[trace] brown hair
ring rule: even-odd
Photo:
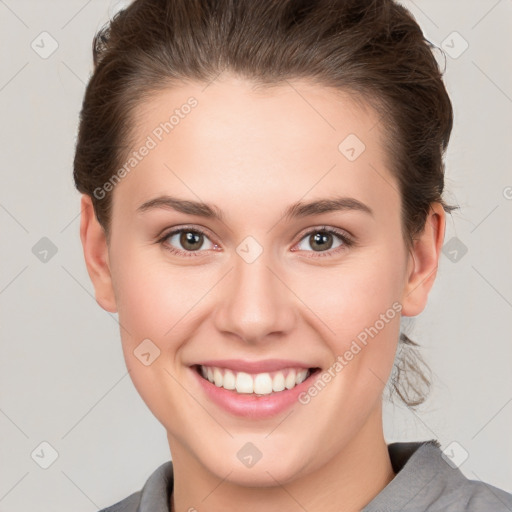
[[[94,191],[109,181],[128,154],[134,134],[133,110],[153,93],[185,80],[210,82],[226,69],[261,87],[278,85],[289,79],[303,79],[352,94],[370,104],[378,113],[382,123],[390,170],[397,179],[401,201],[402,229],[406,247],[411,248],[415,236],[423,231],[431,203],[440,202],[447,213],[456,208],[443,202],[444,174],[443,156],[449,141],[453,120],[452,106],[433,52],[434,48],[407,9],[392,0],[137,0],[118,14],[96,34],[93,43],[94,72],[87,86],[81,112],[74,164],[74,177],[77,190],[92,197],[96,216],[108,236],[111,205],[111,192],[100,199]],[[411,351],[400,357],[391,377],[393,388],[407,405],[414,407],[425,400],[430,383],[420,365],[425,366],[419,355],[411,356],[418,345],[401,332],[399,341]]]

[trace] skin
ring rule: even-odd
[[[402,237],[398,185],[390,172],[377,113],[346,95],[305,81],[296,81],[264,91],[255,91],[248,81],[225,74],[208,86],[193,83],[162,91],[140,106],[134,117],[135,150],[161,121],[193,95],[199,103],[114,189],[110,240],[95,218],[90,197],[82,196],[81,237],[88,271],[94,285],[98,303],[107,311],[119,313],[124,358],[137,391],[166,430],[174,466],[173,510],[238,511],[242,502],[245,510],[331,512],[361,510],[394,478],[382,427],[382,393],[391,372],[399,335],[400,315],[389,321],[308,405],[296,404],[282,414],[266,419],[237,418],[208,401],[188,365],[204,359],[237,358],[251,360],[282,358],[304,361],[327,370],[352,341],[398,301],[404,316],[416,316],[423,310],[435,279],[445,228],[445,214],[440,204],[433,204],[424,229],[409,253]],[[282,218],[282,211],[293,202],[333,197],[333,192],[360,200],[373,210],[373,216],[354,210],[333,212],[292,220]],[[223,222],[161,208],[139,213],[139,205],[164,194],[215,204],[224,214]],[[173,255],[157,238],[163,230],[183,226],[204,228],[208,233],[192,257]],[[324,225],[349,232],[358,243],[336,250],[343,242],[333,235],[331,248],[315,250],[310,236]],[[349,161],[337,147],[351,132],[364,142],[366,149],[355,161]],[[263,253],[250,265],[236,253],[237,246],[250,235],[262,246]],[[132,352],[147,337],[159,348],[161,354],[147,367]],[[247,469],[236,456],[246,442],[252,442],[263,454],[259,462]],[[177,235],[166,243],[185,251]]]

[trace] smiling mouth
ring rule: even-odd
[[[258,373],[250,373],[212,366],[193,365],[193,369],[204,379],[218,387],[240,394],[251,394],[257,396],[269,395],[292,389],[322,370],[318,367],[306,369],[304,368],[287,368],[277,371]]]

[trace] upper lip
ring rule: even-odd
[[[223,360],[209,360],[196,363],[198,365],[223,368],[232,370],[237,372],[241,371],[249,373],[262,373],[282,370],[288,368],[305,368],[303,369],[315,368],[310,364],[304,363],[292,360],[276,359],[270,359],[258,361],[250,361],[238,359],[225,359]]]

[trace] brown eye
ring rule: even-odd
[[[182,247],[186,250],[194,251],[199,249],[202,245],[204,236],[199,233],[191,231],[182,231],[179,237],[179,241]]]
[[[200,253],[204,250],[208,249],[212,249],[216,247],[203,232],[197,229],[186,228],[182,228],[173,231],[165,235],[160,241],[169,250],[173,253],[186,256],[197,255],[189,253]],[[210,246],[205,247],[203,246],[209,242]]]
[[[311,246],[315,251],[320,250],[327,250],[331,248],[333,244],[333,235],[329,233],[320,232],[313,235],[310,235],[309,240]]]
[[[299,250],[303,250],[307,252],[326,253],[325,256],[329,256],[352,246],[354,242],[349,235],[333,228],[325,227],[325,228],[310,230],[301,240],[297,247]],[[312,251],[307,248],[308,244]]]

